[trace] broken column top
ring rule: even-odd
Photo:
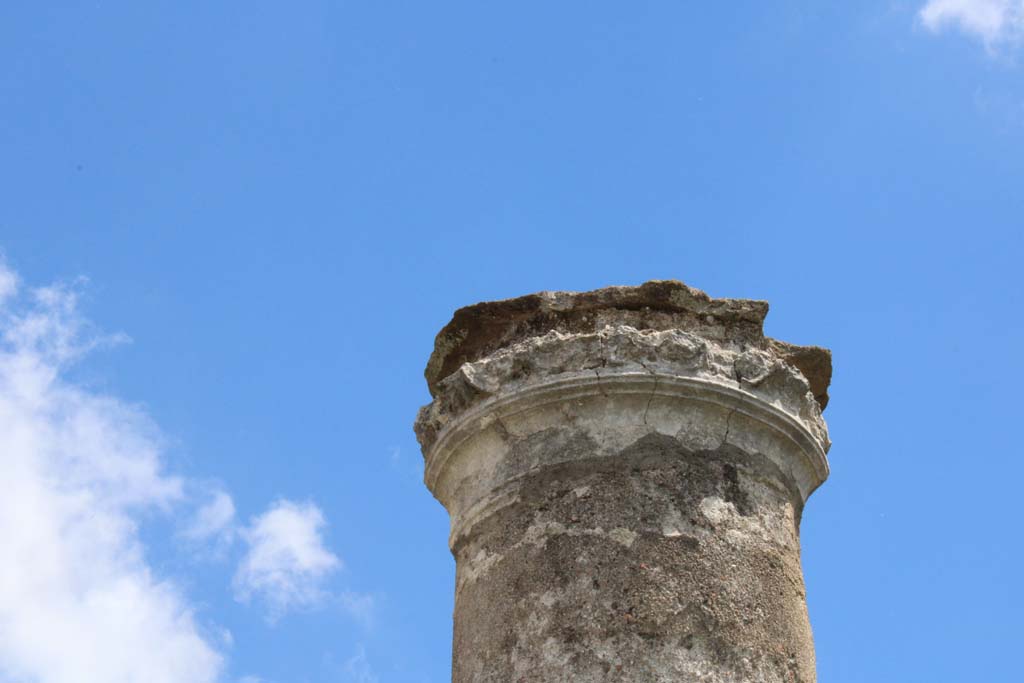
[[[511,299],[474,304],[457,310],[452,319],[438,334],[425,374],[431,394],[437,398],[441,382],[467,363],[474,363],[496,352],[551,333],[579,335],[599,333],[608,326],[626,326],[639,331],[660,332],[675,330],[731,347],[763,351],[797,370],[806,381],[817,405],[823,410],[828,402],[828,389],[832,372],[830,351],[814,346],[798,346],[764,337],[763,323],[769,308],[766,301],[712,298],[702,291],[675,280],[653,280],[638,286],[614,286],[587,292],[542,292]]]
[[[528,432],[543,424],[562,429],[566,420],[589,421],[600,449],[610,452],[650,433],[668,435],[692,451],[714,450],[726,443],[763,454],[791,476],[803,500],[828,477],[827,453],[831,444],[821,412],[828,401],[831,355],[825,348],[794,345],[765,337],[762,326],[769,305],[762,301],[713,298],[678,281],[652,281],[636,287],[610,287],[589,292],[543,292],[509,300],[481,303],[458,310],[439,334],[425,374],[434,400],[420,410],[414,427],[427,462],[425,481],[452,512],[468,501],[489,499],[483,485],[503,472],[501,448],[519,420]],[[467,446],[473,439],[493,440],[490,446]],[[457,488],[471,479],[473,496]]]

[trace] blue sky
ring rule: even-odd
[[[1024,334],[1020,274],[1024,223],[1024,4],[1017,0],[896,0],[849,3],[378,2],[102,2],[5,3],[0,9],[0,322],[0,456],[8,489],[0,513],[0,679],[5,683],[171,683],[438,682],[448,680],[453,579],[445,513],[424,488],[411,421],[428,396],[422,374],[435,334],[459,305],[546,289],[581,289],[675,277],[714,295],[770,300],[769,335],[834,351],[831,478],[812,498],[803,517],[803,557],[821,681],[1015,681],[1024,602],[1019,582],[1021,452],[1014,433]]]

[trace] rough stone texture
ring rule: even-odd
[[[426,374],[435,401],[422,409],[415,427],[426,457],[426,483],[452,515],[451,547],[457,563],[453,681],[605,681],[814,682],[813,646],[806,610],[799,552],[799,521],[805,499],[827,476],[828,431],[821,417],[832,367],[828,351],[814,347],[798,347],[766,338],[761,331],[767,303],[715,299],[677,282],[652,282],[636,287],[614,287],[587,293],[545,293],[462,308],[439,335]]]
[[[725,299],[713,299],[703,292],[676,281],[648,281],[638,287],[610,287],[590,292],[542,292],[508,300],[480,303],[459,309],[437,336],[425,373],[432,396],[437,396],[439,382],[467,362],[475,361],[496,350],[556,329],[571,333],[596,332],[608,324],[629,326],[639,330],[684,330],[715,341],[726,341],[770,349],[802,372],[823,411],[828,401],[827,389],[831,379],[831,357],[828,351],[819,347],[799,347],[763,337],[763,325],[769,306],[765,301]]]

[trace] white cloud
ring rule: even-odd
[[[18,277],[14,272],[0,264],[0,305],[2,305],[10,298],[16,294],[19,287]]]
[[[322,531],[325,522],[322,512],[313,504],[280,500],[271,505],[267,511],[254,519],[250,525],[241,531],[241,535],[249,547],[236,572],[234,582],[236,597],[245,603],[255,596],[267,603],[271,620],[292,609],[305,609],[321,606],[329,597],[322,587],[327,577],[341,567],[341,561],[323,545]]]
[[[184,536],[190,540],[198,542],[213,541],[230,542],[234,535],[235,507],[231,496],[223,490],[217,489],[209,493],[209,501],[198,508],[190,522],[183,532]]]
[[[341,561],[323,545],[324,514],[314,504],[279,501],[241,528],[232,498],[224,489],[170,475],[164,469],[164,448],[158,428],[140,408],[72,381],[67,371],[92,349],[124,341],[124,335],[101,335],[79,312],[75,286],[27,288],[0,258],[0,468],[5,490],[0,499],[0,681],[32,683],[216,683],[223,680],[224,654],[234,642],[229,630],[199,622],[187,597],[168,579],[158,576],[149,565],[139,531],[140,520],[153,513],[172,514],[181,538],[225,551],[237,540],[245,542],[245,554],[232,581],[236,597],[264,601],[272,619],[290,610],[334,604],[368,624],[374,599],[349,591],[334,595],[323,590],[327,578],[341,567]],[[263,680],[250,675],[241,679],[247,683]]]
[[[1024,0],[929,0],[919,12],[920,19],[926,28],[934,32],[953,27],[979,39],[991,50],[1001,44],[1019,41],[1024,34]]]
[[[74,289],[59,286],[19,292],[18,277],[0,262],[0,459],[4,488],[0,503],[0,680],[45,683],[206,683],[218,680],[223,657],[205,637],[185,596],[171,583],[156,576],[146,561],[137,526],[140,515],[152,510],[166,510],[182,497],[183,482],[163,471],[161,443],[157,429],[140,409],[71,382],[65,375],[69,365],[94,346],[113,341],[96,335],[78,313]]]

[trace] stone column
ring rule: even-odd
[[[450,545],[457,564],[454,619],[453,682],[531,683],[613,681],[814,682],[815,662],[800,561],[799,521],[807,496],[828,477],[826,426],[821,417],[831,373],[830,353],[822,348],[793,346],[763,336],[766,302],[714,298],[676,281],[653,281],[638,287],[615,287],[584,293],[548,292],[462,308],[439,334],[425,374],[434,400],[420,411],[415,427],[426,459],[425,483],[451,515]]]

